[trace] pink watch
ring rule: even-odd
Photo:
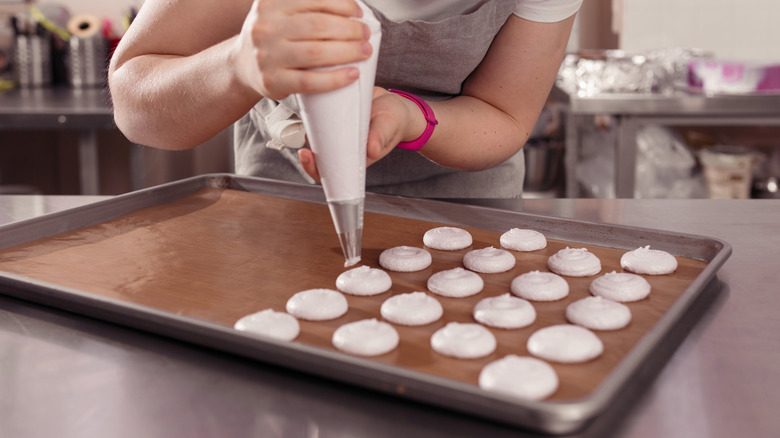
[[[432,135],[435,127],[438,123],[431,107],[423,100],[417,96],[400,90],[392,89],[388,89],[388,91],[412,100],[423,112],[427,125],[424,131],[420,137],[412,141],[405,142],[401,142],[395,147],[414,151],[418,151],[425,145]]]

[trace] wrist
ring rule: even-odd
[[[388,91],[403,97],[411,102],[415,104],[417,111],[421,111],[425,122],[424,128],[421,135],[417,138],[413,140],[400,142],[396,147],[415,151],[419,151],[428,141],[431,137],[438,122],[432,109],[426,102],[417,96],[403,91],[393,89],[389,89]]]

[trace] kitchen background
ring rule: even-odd
[[[745,99],[717,101],[726,108],[722,123],[711,120],[690,125],[643,123],[631,137],[637,143],[634,197],[715,197],[704,178],[703,153],[720,150],[712,147],[731,146],[724,154],[733,162],[748,153],[749,169],[739,177],[749,179],[749,197],[770,197],[776,193],[776,177],[780,176],[780,84],[768,90],[707,88],[706,83],[693,90],[687,81],[688,62],[698,58],[763,74],[780,64],[780,25],[780,2],[773,0],[585,0],[568,47],[570,54],[561,69],[558,84],[526,150],[529,168],[525,186],[529,196],[565,196],[616,197],[615,153],[626,113],[607,108],[602,114],[576,114],[579,103],[599,102],[617,95],[664,101],[682,93],[707,106],[709,95],[737,94]],[[194,150],[181,152],[161,151],[130,144],[116,129],[97,129],[100,194],[116,194],[201,173],[231,171],[230,134],[226,131]],[[81,190],[79,175],[79,132],[65,129],[15,129],[12,122],[0,122],[0,193],[80,194]],[[110,22],[114,37],[120,37],[131,11],[140,7],[143,1],[107,0],[72,0],[28,2],[0,0],[0,56],[2,86],[6,93],[18,93],[11,70],[15,40],[10,18],[38,5],[42,10],[55,4],[67,10],[70,16],[86,14],[99,18],[101,23]],[[736,123],[728,113],[753,104],[756,98],[763,112],[752,118],[739,117]],[[132,175],[131,161],[141,159],[141,175]],[[668,103],[674,108],[688,106],[688,100]],[[83,88],[66,83],[54,85],[63,88]],[[1,118],[14,110],[4,108]],[[589,77],[584,70],[598,71]],[[0,108],[5,98],[0,90]],[[742,197],[728,193],[723,197]]]

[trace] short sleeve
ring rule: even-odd
[[[579,10],[583,0],[518,0],[514,14],[520,17],[531,21],[540,22],[555,22],[563,20],[573,15]]]

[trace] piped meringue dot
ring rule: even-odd
[[[483,357],[492,353],[497,348],[497,341],[494,335],[486,328],[480,324],[472,323],[465,323],[451,322],[446,325],[435,332],[431,337],[430,341],[432,349],[438,353],[443,355],[461,359],[470,359]]]
[[[624,272],[617,272],[613,271],[596,278],[589,284],[589,291],[594,295],[609,299],[618,302],[632,302],[644,299],[651,293],[651,286],[645,278],[636,274]]]
[[[273,309],[266,309],[255,313],[247,315],[239,319],[233,326],[237,330],[269,337],[280,340],[291,341],[295,339],[300,333],[300,325],[297,319],[293,316],[287,313],[274,311]]]
[[[529,337],[527,343],[527,349],[533,356],[553,362],[562,363],[581,363],[594,359],[602,354],[604,349],[602,341],[590,330],[580,326],[569,324],[560,324],[546,327],[538,330]]]
[[[573,277],[581,277],[595,275],[601,271],[601,263],[597,256],[591,253],[585,248],[572,248],[566,247],[548,258],[548,266],[551,271],[558,274]]]
[[[484,286],[484,280],[476,273],[465,269],[461,267],[457,267],[449,270],[440,271],[430,276],[427,282],[427,288],[433,293],[443,296],[453,298],[461,298],[471,296],[481,292]]]
[[[488,247],[480,249],[472,250],[466,253],[463,258],[463,265],[470,270],[481,273],[499,273],[508,271],[513,268],[516,262],[515,256],[503,249],[492,247]]]
[[[402,325],[411,326],[417,326],[429,324],[440,319],[443,314],[443,307],[436,299],[423,292],[419,292],[406,293],[393,296],[384,301],[380,308],[380,312],[383,318],[391,322]]]
[[[650,249],[650,246],[644,246],[628,252],[624,253],[620,261],[622,268],[637,274],[656,275],[672,274],[678,267],[678,263],[675,257],[666,251]]]
[[[485,298],[479,301],[475,306],[473,310],[473,316],[476,321],[487,326],[504,329],[513,329],[526,327],[534,322],[536,318],[536,312],[532,304],[524,299],[516,297],[507,293],[499,296]]]
[[[386,269],[397,272],[414,272],[422,270],[430,266],[432,262],[432,258],[430,253],[424,249],[410,246],[398,246],[382,251],[379,258],[379,264]]]
[[[556,273],[537,271],[532,271],[520,275],[514,278],[510,284],[510,291],[518,297],[533,301],[556,301],[565,298],[569,293],[570,289],[567,281]]]
[[[630,322],[632,318],[631,311],[626,305],[604,298],[597,296],[590,296],[574,302],[568,305],[566,309],[566,317],[569,322],[594,330],[617,330],[626,327]]]
[[[555,392],[559,385],[559,380],[556,372],[548,363],[532,357],[520,356],[510,354],[501,359],[489,363],[481,370],[478,381],[480,388],[487,390],[532,400],[542,400],[547,398]]]
[[[392,280],[388,273],[378,268],[372,268],[368,266],[361,266],[349,270],[342,273],[337,277],[336,284],[337,289],[342,292],[353,295],[362,296],[370,296],[380,294],[389,290],[392,286]]]
[[[400,339],[399,334],[393,326],[385,322],[379,321],[376,319],[367,319],[345,324],[336,329],[332,337],[332,343],[338,350],[357,355],[364,356],[376,356],[388,353],[393,350],[398,346]]]
[[[311,289],[296,293],[286,302],[286,311],[292,315],[300,319],[314,321],[322,321],[335,319],[345,314],[348,309],[348,303],[344,295],[337,291],[329,289]]]
[[[470,233],[464,229],[453,227],[438,227],[428,230],[423,237],[423,243],[427,246],[433,249],[449,251],[460,250],[468,247],[472,244],[473,239]]]
[[[547,246],[547,241],[545,236],[541,233],[535,230],[516,228],[512,228],[501,235],[500,240],[501,247],[511,250],[527,252],[542,249]]]

